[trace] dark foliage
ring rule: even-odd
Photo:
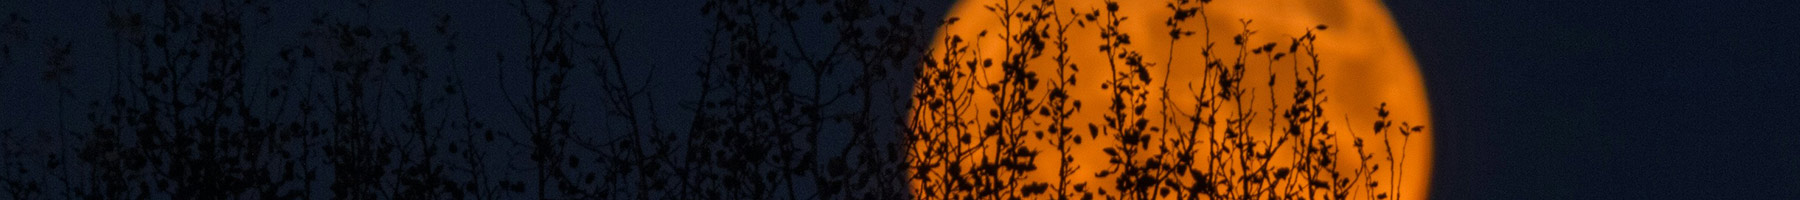
[[[1196,49],[1206,63],[1174,63],[1173,56],[1161,64],[1147,60],[1131,39],[1156,36],[1135,35],[1120,28],[1130,20],[1117,2],[1106,1],[1101,8],[1060,8],[1055,0],[1020,1],[983,5],[999,24],[972,35],[947,35],[926,57],[915,83],[914,106],[925,108],[914,112],[907,140],[914,143],[909,155],[914,190],[925,199],[1298,199],[1397,198],[1400,171],[1392,166],[1378,176],[1382,163],[1403,164],[1406,141],[1389,141],[1392,129],[1384,110],[1374,136],[1383,143],[1381,151],[1365,149],[1363,136],[1354,136],[1354,147],[1339,147],[1339,133],[1324,116],[1325,91],[1316,84],[1324,79],[1313,44],[1323,26],[1312,27],[1278,51],[1279,43],[1255,43],[1250,19],[1243,19],[1231,45],[1236,51],[1215,51],[1211,26],[1192,27],[1190,20],[1206,21],[1205,7],[1210,1],[1171,1],[1167,20],[1169,55],[1184,55],[1177,49]],[[1080,69],[1069,57],[1070,28],[1098,31],[1098,55],[1105,56],[1103,72],[1112,76],[1095,84],[1078,84],[1073,74]],[[1168,78],[1172,68],[1199,68],[1201,79],[1187,87],[1195,103],[1179,106],[1171,99]],[[1083,111],[1081,101],[1070,98],[1069,88],[1094,87],[1107,91],[1103,109]],[[1044,151],[1055,151],[1055,177],[1020,177],[1038,168],[1033,160]],[[1281,74],[1276,69],[1291,64],[1294,92],[1290,98],[1278,98],[1274,91]],[[1244,82],[1249,67],[1262,64],[1269,69],[1268,84],[1259,86]],[[1001,57],[985,57],[980,42],[985,37],[998,37],[1005,43]],[[1071,152],[1084,145],[1101,145],[1105,158],[1077,158]],[[1087,123],[1084,130],[1070,116],[1100,116],[1102,120]],[[1204,42],[1194,48],[1177,43],[1198,33]],[[1400,138],[1423,130],[1422,126],[1404,126]],[[1110,164],[1098,166],[1074,164],[1080,160],[1105,160]],[[1339,157],[1341,151],[1355,151],[1361,158],[1345,161]],[[1047,85],[1039,85],[1039,74],[1055,74]],[[1091,172],[1096,179],[1076,178],[1078,171]],[[949,18],[943,26],[954,27],[959,18]],[[1047,61],[1031,62],[1047,52],[1051,56]],[[1251,125],[1266,119],[1267,129]],[[1039,145],[1022,145],[1020,141],[1032,141]],[[989,74],[995,66],[1002,74]],[[1269,105],[1265,110],[1250,106]]]
[[[1174,62],[1150,63],[1131,42],[1132,35],[1119,29],[1127,20],[1113,1],[1104,8],[1062,8],[1053,0],[1014,1],[988,6],[1003,25],[989,33],[931,38],[938,28],[955,26],[956,18],[940,21],[909,1],[835,0],[801,1],[712,0],[697,10],[708,20],[706,51],[694,61],[658,62],[669,65],[698,62],[698,71],[665,72],[623,56],[627,43],[639,42],[614,25],[607,1],[512,1],[527,39],[521,51],[494,50],[497,66],[466,66],[457,46],[463,39],[448,14],[436,14],[430,30],[367,22],[385,15],[371,10],[390,5],[357,0],[351,8],[317,11],[296,34],[259,31],[282,25],[268,2],[255,0],[106,2],[105,17],[113,49],[79,49],[59,37],[32,38],[27,27],[32,21],[11,13],[0,21],[0,73],[18,72],[13,58],[31,42],[43,44],[42,80],[57,87],[58,124],[29,129],[0,126],[0,197],[15,199],[792,199],[1088,199],[1342,199],[1351,194],[1382,200],[1398,187],[1396,166],[1379,178],[1380,163],[1403,164],[1406,141],[1387,142],[1388,135],[1422,133],[1424,127],[1388,121],[1384,104],[1372,136],[1382,138],[1385,154],[1365,152],[1360,134],[1353,148],[1338,147],[1320,104],[1325,101],[1312,31],[1293,40],[1285,52],[1241,39],[1254,33],[1245,19],[1232,56],[1219,56],[1205,35],[1203,86],[1193,88],[1197,105],[1170,105],[1166,74]],[[1263,55],[1271,69],[1285,56],[1296,70],[1295,93],[1284,109],[1274,104],[1264,112],[1253,109],[1255,91],[1242,83],[1246,64]],[[1070,30],[1099,29],[1110,79],[1078,85]],[[1170,42],[1195,34],[1187,20],[1204,15],[1205,1],[1171,1]],[[675,99],[651,86],[655,78],[698,81],[697,99]],[[1103,110],[1085,112],[1068,90],[1096,86],[1110,91]],[[1074,150],[1104,139],[1110,166],[1077,166]],[[494,84],[504,101],[473,101],[467,87]],[[990,36],[1004,41],[1001,57],[984,57],[976,41]],[[97,92],[71,89],[77,75],[105,81]],[[1084,167],[1114,187],[1071,180]],[[1252,119],[1270,122],[1267,136],[1252,136]],[[466,73],[492,73],[500,82],[471,82]],[[1072,118],[1083,114],[1104,116],[1105,121],[1084,124]],[[110,51],[109,57],[73,57],[76,51]],[[1346,164],[1335,155],[1351,149],[1362,157]],[[502,117],[482,116],[478,108],[504,107]],[[658,117],[667,112],[692,112],[687,121]],[[110,60],[113,66],[81,66],[77,60]],[[1037,170],[1055,170],[1054,181],[1031,177]],[[598,102],[578,101],[577,94],[599,94]],[[1271,159],[1276,154],[1293,154],[1291,164]],[[681,108],[658,107],[661,101],[682,101]],[[1339,174],[1340,165],[1356,166],[1353,174]],[[1054,159],[1058,166],[1038,166],[1038,159]],[[84,115],[84,121],[59,120],[65,115]]]

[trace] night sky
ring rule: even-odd
[[[1413,49],[1425,75],[1438,132],[1432,196],[1441,199],[1800,199],[1800,129],[1800,94],[1800,43],[1796,43],[1795,3],[1768,1],[1389,1],[1390,8]]]
[[[1392,1],[1387,3],[1425,74],[1437,137],[1431,196],[1439,199],[1800,199],[1800,60],[1799,3],[1768,1]],[[698,1],[617,1],[614,15],[625,31],[627,55],[661,71],[634,72],[685,74],[704,42],[700,27],[711,23],[697,14]],[[447,12],[465,29],[464,38],[501,38],[463,41],[464,53],[470,65],[494,64],[490,54],[517,49],[517,18],[504,7],[462,5],[486,4],[481,1],[453,1],[411,6],[390,6],[379,12]],[[10,0],[0,4],[0,12],[22,12],[33,20],[33,38],[53,35],[94,43],[78,43],[76,49],[107,49],[99,3],[87,1]],[[8,64],[0,75],[1,126],[19,128],[45,124],[56,119],[36,116],[54,115],[50,88],[37,78],[39,68]],[[694,86],[679,78],[654,83],[658,90],[685,91]],[[420,13],[413,18],[371,19],[381,23],[402,24],[431,17]],[[19,63],[41,63],[39,52],[17,53]],[[313,13],[276,13],[277,16],[306,17]],[[492,74],[470,73],[475,79],[490,78]],[[688,60],[668,63],[646,63],[651,60]],[[284,6],[305,6],[309,3],[283,2]],[[658,114],[683,119],[680,112]],[[108,61],[77,61],[104,66]],[[32,42],[19,45],[35,48],[42,44]],[[76,54],[100,54],[106,51],[89,51]],[[948,10],[948,1],[936,6]],[[288,36],[268,36],[277,41]]]

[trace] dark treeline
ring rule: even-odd
[[[647,36],[620,29],[610,1],[544,0],[494,1],[522,18],[520,51],[458,48],[461,43],[492,38],[467,38],[448,13],[436,13],[425,30],[372,22],[383,6],[406,6],[357,1],[340,8],[321,8],[305,19],[286,19],[270,13],[285,9],[260,0],[179,1],[104,1],[106,45],[80,45],[55,35],[30,35],[33,20],[12,12],[0,20],[0,74],[35,73],[53,89],[57,124],[0,124],[0,199],[856,199],[1073,198],[1138,199],[1162,197],[1229,199],[1341,199],[1350,194],[1376,196],[1373,169],[1338,175],[1337,148],[1313,98],[1323,92],[1301,80],[1293,104],[1276,115],[1247,108],[1193,107],[1185,117],[1146,116],[1143,105],[1168,102],[1144,94],[1167,91],[1167,83],[1156,82],[1119,27],[1118,8],[1062,8],[1044,0],[994,10],[1018,28],[1001,34],[1013,47],[999,63],[1005,74],[971,83],[973,70],[997,65],[960,49],[968,43],[933,40],[940,25],[954,25],[907,0],[713,0],[692,11],[708,20],[703,54],[658,65],[698,65],[694,71],[657,71],[661,66],[632,62],[627,46]],[[1067,29],[1100,28],[1108,45],[1100,49],[1124,72],[1112,80],[1076,83],[1069,54]],[[1313,58],[1310,32],[1276,55],[1274,47],[1238,41],[1233,57],[1205,50],[1207,76],[1240,81],[1249,58]],[[1072,160],[1069,151],[1084,140],[1122,140],[1107,152],[1115,162],[1097,174],[1075,174],[1066,160],[1062,166],[1036,166],[1036,158]],[[1107,110],[1084,110],[1063,91],[1068,87],[1105,87],[1115,92]],[[1239,102],[1247,94],[1239,82],[1218,80],[1193,97],[1217,105]],[[1277,139],[1244,136],[1254,115],[1290,127]],[[1183,0],[1170,26],[1177,34],[1204,2]],[[1095,176],[1117,181],[1114,188],[1093,188],[1065,179],[1071,176]],[[652,79],[697,83],[696,91],[658,91]],[[1028,182],[1027,171],[1061,169],[1062,182]],[[993,94],[994,110],[974,110],[967,95],[978,91]],[[1077,132],[1071,115],[1105,115],[1109,120]],[[1273,153],[1295,153],[1305,160],[1269,165]],[[1421,131],[1377,122],[1376,133]],[[1051,55],[1057,66],[1026,67],[1041,55]],[[960,119],[963,112],[991,113],[995,120]],[[71,60],[106,60],[109,65],[81,66]],[[498,82],[472,79],[474,72],[498,76]],[[691,119],[666,119],[670,112],[690,113]],[[25,63],[16,57],[36,55],[44,62]],[[492,60],[500,66],[479,66],[470,60]],[[1049,150],[1027,144],[1038,140],[1055,146]],[[1215,132],[1234,134],[1211,138],[1195,138]],[[463,57],[464,50],[494,57]],[[985,133],[964,133],[966,127],[980,127]],[[477,95],[495,93],[499,100],[484,100]],[[680,108],[657,105],[677,100]]]

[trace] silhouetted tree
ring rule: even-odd
[[[82,160],[89,164],[88,180],[66,197],[107,198],[228,198],[273,197],[278,189],[269,170],[279,159],[275,158],[276,141],[272,113],[260,109],[269,99],[246,94],[249,63],[245,27],[256,24],[252,18],[266,15],[267,7],[255,1],[225,1],[204,3],[170,2],[114,3],[107,22],[124,44],[117,50],[125,53],[113,71],[119,74],[111,99],[89,101],[90,107],[104,107],[87,116],[94,125],[85,145],[77,150]],[[157,7],[161,10],[137,10]]]
[[[1127,17],[1114,1],[1101,8],[1072,8],[1052,0],[1010,0],[986,6],[1000,24],[974,35],[949,35],[934,41],[934,32],[957,24],[958,18],[938,20],[916,2],[897,0],[709,0],[698,10],[709,23],[705,51],[695,59],[698,71],[656,70],[686,62],[627,57],[639,35],[619,26],[609,1],[508,1],[524,20],[522,51],[494,50],[498,66],[471,66],[457,45],[464,39],[448,14],[432,15],[431,32],[365,20],[400,15],[377,10],[414,4],[361,1],[314,10],[276,6],[259,0],[105,1],[109,49],[58,36],[34,39],[19,13],[0,18],[0,73],[13,73],[31,64],[55,93],[55,124],[0,129],[0,198],[171,199],[933,199],[1294,199],[1395,198],[1408,136],[1425,128],[1389,120],[1383,103],[1373,133],[1340,138],[1325,117],[1321,67],[1313,43],[1325,26],[1313,27],[1278,51],[1279,43],[1253,43],[1249,20],[1243,20],[1229,54],[1214,50],[1210,26],[1192,30],[1189,18],[1205,20],[1205,1],[1169,1],[1169,54],[1190,48],[1176,42],[1203,31],[1202,63],[1149,63],[1132,42],[1133,35],[1120,30]],[[1202,65],[1200,84],[1189,88],[1197,105],[1173,105],[1168,88],[1170,68]],[[1104,53],[1110,78],[1080,85],[1073,53]],[[1096,86],[1109,91],[1104,112],[1085,111],[1069,90]],[[1070,47],[1071,32],[1094,29],[1105,43],[1096,52]],[[1295,92],[1287,99],[1274,95],[1279,64],[1292,68]],[[1265,88],[1243,83],[1249,66],[1261,64],[1272,70]],[[1105,158],[1078,158],[1073,151],[1106,139]],[[480,100],[468,86],[495,84],[502,101]],[[698,91],[661,91],[654,82],[696,81]],[[31,47],[40,47],[44,61],[15,65],[14,58]],[[311,19],[277,19],[276,11],[315,13]],[[1073,181],[1084,168],[1102,179],[1093,183]],[[1105,166],[1077,166],[1080,159],[1109,159]],[[1254,135],[1251,123],[1269,122],[1267,135]],[[482,82],[467,72],[494,74],[499,82]],[[498,118],[476,110],[484,107],[504,107]],[[1269,108],[1252,108],[1267,88]],[[1083,115],[1105,116],[1101,123],[1072,120]],[[1381,151],[1364,143],[1366,137],[1380,137]],[[691,119],[666,119],[674,112],[692,113]],[[1053,167],[1057,178],[1031,177]],[[1056,166],[1038,166],[1038,159],[1054,157]],[[1001,45],[999,53],[983,52],[982,45]],[[683,108],[659,107],[663,101],[678,101]],[[1351,147],[1336,146],[1339,139],[1355,140]],[[1273,159],[1277,154],[1295,158],[1290,163]],[[999,44],[981,44],[983,38],[998,38]],[[1351,150],[1361,158],[1338,158]],[[63,119],[83,114],[85,121]]]
[[[904,1],[754,1],[724,0],[707,2],[700,11],[713,19],[707,54],[702,59],[701,90],[687,141],[680,168],[688,173],[682,187],[692,199],[800,199],[845,198],[885,199],[909,197],[902,184],[899,149],[906,148],[895,136],[901,120],[905,87],[899,74],[891,73],[915,63],[930,30],[922,10]],[[824,33],[824,37],[804,37],[800,36]],[[821,139],[845,136],[849,139]]]
[[[1389,135],[1380,135],[1386,152],[1369,152],[1358,135],[1351,147],[1338,147],[1340,138],[1324,115],[1325,92],[1317,85],[1324,79],[1313,44],[1323,26],[1309,27],[1306,33],[1292,40],[1285,52],[1276,50],[1278,43],[1255,43],[1250,19],[1240,19],[1241,30],[1232,37],[1236,52],[1222,55],[1214,50],[1210,25],[1189,29],[1189,19],[1206,20],[1205,7],[1210,1],[1168,1],[1166,24],[1170,59],[1160,65],[1148,61],[1131,45],[1134,35],[1119,28],[1128,19],[1117,2],[1107,2],[1089,12],[1057,7],[1054,1],[1009,1],[985,6],[1001,25],[970,35],[948,34],[921,65],[912,104],[922,108],[910,115],[913,120],[907,138],[914,148],[908,151],[914,190],[927,199],[1008,199],[1043,191],[1045,186],[1008,175],[1008,171],[1035,167],[990,158],[1011,155],[1033,155],[1037,150],[1008,143],[1025,135],[1011,130],[1040,130],[1053,138],[1035,138],[1060,152],[1057,181],[1049,186],[1055,198],[1108,199],[1344,199],[1356,194],[1368,199],[1386,199],[1398,186],[1378,187],[1380,160],[1371,160],[1380,153],[1391,166],[1404,160],[1405,135],[1397,144],[1388,141]],[[1071,73],[1079,69],[1067,57],[1069,27],[1087,28],[1090,22],[1100,34],[1099,55],[1105,56],[1111,78],[1101,81],[1100,88],[1110,91],[1102,121],[1089,123],[1086,136],[1071,131],[1069,117],[1078,115],[1081,102],[1068,97],[1067,88],[1077,85]],[[1196,83],[1188,86],[1195,104],[1175,105],[1169,89],[1169,76],[1184,65],[1200,65]],[[1109,162],[1108,166],[1075,166],[1069,152],[1086,139],[1111,139],[1103,151]],[[1277,67],[1292,67],[1295,91],[1290,98],[1276,97]],[[1003,58],[984,58],[979,40],[994,32],[1005,42]],[[1069,177],[1082,167],[1087,167],[1113,187],[1087,189],[1087,183],[1070,182]],[[1249,85],[1245,81],[1250,65],[1264,64],[1269,72],[1266,86]],[[1177,49],[1198,49],[1203,63],[1174,63]],[[1025,67],[1047,46],[1055,48],[1048,67]],[[1038,89],[1035,73],[1055,73],[1054,84]],[[1179,41],[1201,32],[1201,48],[1184,47]],[[1385,177],[1390,183],[1399,180],[1398,168],[1390,167]],[[1355,151],[1360,158],[1346,161],[1338,155],[1344,151]],[[977,96],[994,97],[977,111]],[[1251,125],[1267,119],[1266,134],[1253,134],[1263,130]],[[1001,74],[983,73],[998,62]],[[1044,116],[1036,119],[1013,114],[1018,111]],[[1164,74],[1160,81],[1149,73],[1160,68]],[[958,18],[949,18],[943,26],[953,27]],[[1393,124],[1385,120],[1376,122],[1378,127]],[[1269,108],[1253,108],[1260,100]],[[1403,131],[1424,131],[1421,126]],[[1279,155],[1292,161],[1276,160]]]

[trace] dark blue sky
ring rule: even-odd
[[[1438,136],[1432,196],[1439,199],[1800,199],[1800,79],[1800,32],[1793,21],[1800,18],[1799,2],[1755,1],[1389,1],[1389,5],[1426,75]],[[627,57],[669,72],[690,71],[693,63],[646,63],[655,60],[690,60],[706,41],[696,41],[707,22],[697,14],[698,1],[617,0],[614,14],[625,31]],[[107,36],[95,1],[69,1],[49,4],[26,0],[1,2],[5,12],[23,12],[33,20],[33,39],[52,35],[91,42]],[[420,6],[392,6],[393,12],[421,14],[370,20],[375,23],[403,23],[429,17],[430,12],[450,13],[464,29],[464,38],[517,38],[519,18],[509,8],[488,6],[482,1],[448,1]],[[50,91],[37,77],[36,64],[41,52],[19,52],[19,63],[0,69],[0,98],[7,125],[42,124],[55,119],[40,117],[55,110],[38,105],[51,105],[56,99],[42,97]],[[490,57],[494,52],[522,49],[514,40],[463,40],[464,55],[470,65],[494,64]],[[655,84],[673,92],[692,84],[674,80]],[[277,13],[278,16],[307,17],[313,13]],[[105,48],[99,41],[76,49]],[[305,3],[286,2],[283,6],[309,6]],[[106,61],[76,61],[101,66]],[[476,74],[474,78],[490,78],[491,74]],[[296,31],[272,30],[283,35]],[[28,50],[42,45],[32,41]]]
[[[1800,199],[1800,112],[1800,68],[1800,43],[1796,43],[1796,3],[1765,1],[1395,1],[1387,2],[1413,48],[1426,76],[1438,133],[1433,197],[1447,199]]]

